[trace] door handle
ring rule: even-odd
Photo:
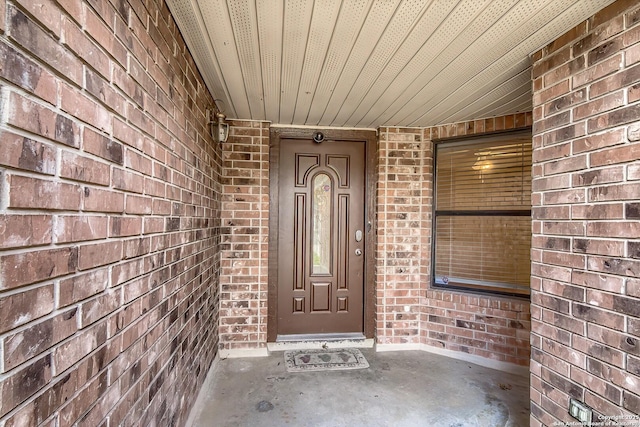
[[[362,230],[357,229],[355,233],[355,241],[358,242],[362,241],[363,235],[363,234]]]
[[[355,249],[355,255],[357,256],[361,256],[363,252],[362,251],[362,250],[358,248],[359,249]]]

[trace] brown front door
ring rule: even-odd
[[[318,144],[309,139],[280,139],[278,214],[278,335],[342,334],[363,332],[364,259],[365,239],[365,142],[330,140]]]

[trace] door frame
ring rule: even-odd
[[[365,246],[363,296],[363,320],[364,334],[365,338],[374,338],[376,321],[375,316],[375,254],[377,231],[375,207],[377,176],[376,172],[378,160],[377,151],[377,132],[373,130],[357,130],[334,128],[322,128],[270,127],[269,175],[270,195],[269,222],[268,283],[267,342],[275,342],[277,338],[278,306],[278,242],[279,218],[277,206],[279,194],[280,145],[282,139],[303,139],[311,141],[315,132],[321,131],[327,140],[361,141],[365,143],[365,230]]]

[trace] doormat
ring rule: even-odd
[[[346,349],[322,349],[300,350],[290,350],[284,352],[285,363],[288,372],[321,371],[346,370],[369,368],[369,364],[359,349],[352,348]]]

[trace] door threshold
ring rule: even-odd
[[[361,333],[343,333],[339,334],[304,334],[278,335],[275,343],[267,343],[267,348],[269,352],[276,351],[330,348],[373,348],[374,344],[374,339],[368,339]]]

